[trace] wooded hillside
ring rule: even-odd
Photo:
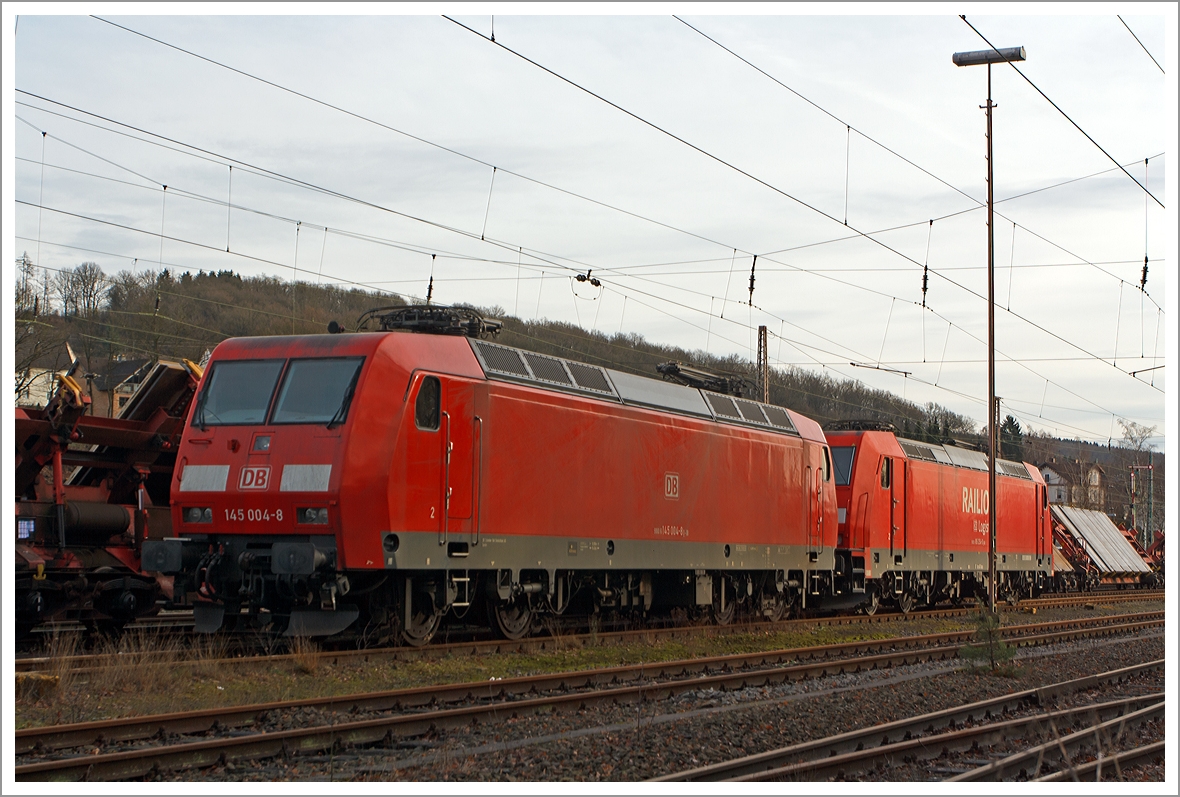
[[[400,297],[268,277],[244,277],[231,271],[174,274],[167,269],[107,274],[94,262],[56,273],[36,268],[26,255],[18,261],[16,295],[16,387],[18,395],[38,369],[66,367],[66,341],[81,359],[86,375],[107,375],[119,359],[150,358],[202,360],[206,353],[227,337],[322,333],[333,319],[351,331],[359,315],[375,307],[405,305]],[[979,446],[986,438],[973,420],[933,403],[920,405],[854,381],[802,368],[771,368],[770,400],[825,423],[842,420],[867,420],[893,424],[901,436],[934,442],[952,439]],[[673,360],[748,380],[752,392],[755,381],[755,363],[736,356],[721,357],[647,341],[640,335],[591,332],[561,321],[517,319],[496,306],[481,311],[504,321],[499,343],[654,377],[656,364]],[[1089,463],[1099,463],[1105,471],[1106,493],[1102,508],[1120,518],[1130,512],[1129,465],[1148,463],[1148,452],[1134,425],[1124,428],[1123,445],[1105,446],[1025,432],[1011,415],[1001,427],[1002,457],[1042,464],[1053,462],[1062,474],[1073,479]],[[1163,455],[1155,453],[1155,515],[1163,524]],[[1146,491],[1141,489],[1140,504],[1146,507]]]

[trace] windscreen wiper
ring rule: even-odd
[[[206,401],[208,394],[207,386],[198,397],[193,417],[194,424],[202,431],[206,431],[207,429],[205,414]]]
[[[359,363],[356,369],[343,396],[341,404],[327,425],[327,429],[331,429],[343,422],[352,398],[359,378],[359,373],[361,367]]]

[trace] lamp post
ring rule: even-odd
[[[998,439],[995,375],[994,258],[994,218],[992,110],[994,106],[991,99],[991,64],[1026,60],[1024,47],[1007,48],[955,53],[951,59],[956,66],[987,65],[988,95],[986,105],[987,178],[988,280],[988,397],[987,406],[989,442],[988,455],[989,485],[988,489],[989,543],[988,566],[988,588],[989,610],[994,614],[996,610],[996,462]]]

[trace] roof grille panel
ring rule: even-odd
[[[573,362],[567,360],[566,364],[577,385],[583,389],[606,393],[612,393],[611,387],[602,368]]]
[[[762,405],[762,409],[771,425],[788,430],[795,431],[795,428],[786,410],[780,407],[771,405]]]
[[[620,397],[605,371],[599,367],[566,361],[562,359],[479,340],[471,339],[470,344],[484,372],[489,378],[500,379],[594,395],[618,401]]]
[[[1011,461],[997,460],[997,471],[1016,478],[1020,478],[1028,480],[1033,480],[1027,469],[1022,465]]]
[[[530,374],[518,350],[482,341],[471,341],[473,345],[481,356],[487,370],[515,376],[528,378]]]
[[[529,352],[525,352],[524,357],[531,369],[534,377],[540,380],[566,385],[572,385],[572,382],[563,365],[561,360]]]
[[[934,462],[937,461],[933,451],[930,447],[905,440],[898,439],[898,441],[904,453],[911,458]]]
[[[485,374],[490,379],[505,380],[547,389],[606,399],[630,405],[739,424],[794,435],[798,434],[789,414],[784,408],[636,375],[469,338],[469,343]]]
[[[744,420],[759,424],[768,424],[760,406],[756,403],[740,399],[735,399],[735,402]]]
[[[741,417],[738,412],[732,399],[727,396],[702,391],[716,414],[729,418],[738,419]]]

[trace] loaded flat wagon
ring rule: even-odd
[[[1054,536],[1060,548],[1071,553],[1075,570],[1086,572],[1088,585],[1092,587],[1098,584],[1139,584],[1153,576],[1152,570],[1107,515],[1102,512],[1054,504],[1052,511]]]

